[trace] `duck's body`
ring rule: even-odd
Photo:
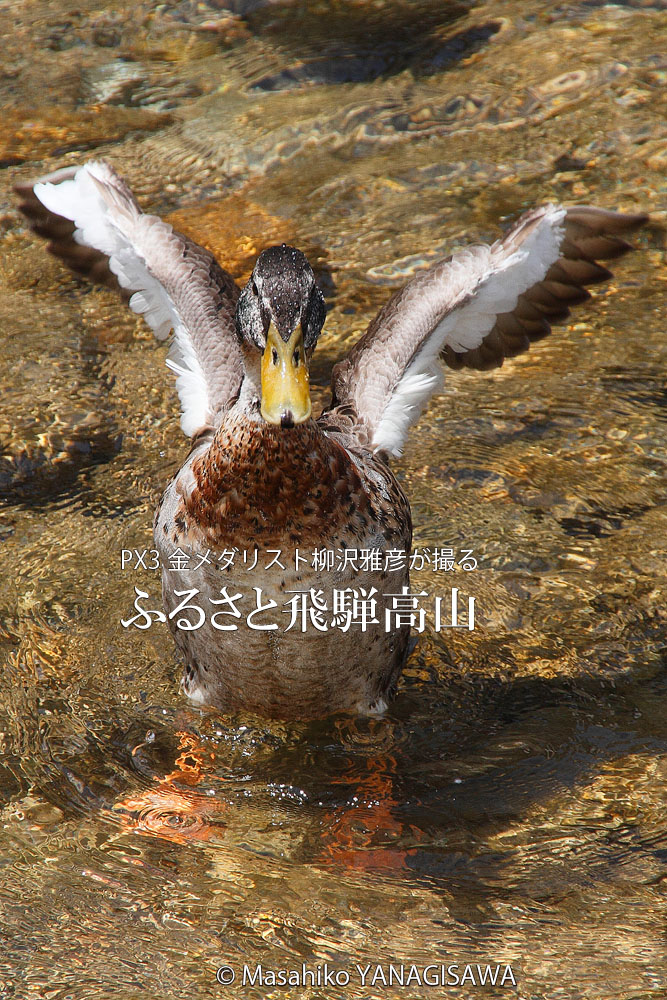
[[[76,171],[62,171],[20,191],[28,198],[22,207],[40,233],[52,237],[50,249],[74,268],[133,291],[130,306],[144,315],[160,340],[175,329],[169,364],[177,374],[183,430],[195,439],[189,457],[166,489],[155,518],[155,539],[162,561],[164,603],[175,639],[185,659],[184,689],[196,702],[280,717],[315,717],[338,711],[381,712],[394,689],[409,650],[409,625],[390,611],[409,584],[408,568],[387,570],[387,552],[411,550],[410,505],[388,466],[390,455],[400,455],[408,431],[442,381],[439,358],[451,367],[491,368],[528,347],[589,294],[582,287],[611,277],[594,259],[620,256],[630,247],[619,237],[647,219],[586,207],[546,206],[526,213],[494,246],[472,246],[415,277],[385,306],[333,372],[331,405],[315,420],[311,413],[307,370],[326,312],[307,260],[293,247],[273,247],[261,254],[243,293],[208,253],[156,217],[142,214],[125,182],[105,163],[92,163]],[[350,550],[376,553],[363,567],[340,556]],[[367,609],[350,617],[340,603],[355,597]],[[331,551],[334,565],[321,565],[313,553]]]
[[[379,551],[382,561],[387,550],[411,550],[410,505],[387,465],[374,455],[346,451],[341,432],[326,433],[313,418],[286,430],[267,423],[237,404],[223,417],[220,427],[199,444],[167,488],[156,514],[154,534],[162,565],[163,600],[168,614],[183,601],[183,592],[198,590],[191,602],[207,612],[202,627],[191,632],[177,625],[184,618],[196,623],[200,616],[183,611],[170,620],[173,636],[185,659],[184,689],[192,700],[279,717],[312,717],[334,711],[378,712],[384,709],[404,663],[409,637],[408,625],[385,631],[385,611],[392,603],[385,593],[399,593],[408,582],[408,569],[363,571],[339,558],[344,550]],[[334,592],[371,596],[375,620],[361,636],[360,625],[334,622]],[[312,564],[318,552],[325,563],[327,549],[339,565],[324,573]],[[174,568],[175,550],[194,556],[182,571]],[[210,604],[228,596],[234,603]]]

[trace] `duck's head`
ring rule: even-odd
[[[243,350],[261,351],[261,414],[267,422],[289,427],[307,420],[311,413],[308,366],[326,315],[323,296],[316,284],[313,272],[304,254],[295,248],[283,244],[263,251],[258,258],[251,276],[238,301],[236,312],[236,328]]]

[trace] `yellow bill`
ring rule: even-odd
[[[311,413],[311,404],[309,388],[309,378],[303,342],[303,333],[300,326],[296,327],[287,343],[283,340],[272,322],[268,331],[266,344],[261,363],[261,414],[267,422],[289,426],[303,422],[308,419]]]

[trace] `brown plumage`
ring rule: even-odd
[[[291,247],[277,247],[261,255],[243,293],[207,252],[156,218],[142,214],[128,188],[107,163],[94,163],[21,186],[22,207],[36,231],[50,240],[49,249],[76,270],[131,292],[130,306],[143,314],[159,338],[175,328],[170,364],[177,373],[184,431],[194,437],[192,452],[166,489],[155,517],[155,538],[163,563],[163,596],[174,638],[185,659],[184,689],[195,701],[282,717],[313,717],[336,711],[381,712],[394,689],[409,648],[409,625],[384,629],[393,598],[409,585],[408,569],[389,572],[387,552],[411,549],[411,520],[408,502],[387,464],[390,455],[400,454],[407,432],[441,381],[439,358],[452,368],[492,368],[529,347],[589,295],[585,286],[607,280],[611,273],[596,261],[620,256],[630,248],[622,236],[646,222],[644,215],[625,215],[589,207],[546,206],[526,213],[494,246],[471,246],[415,277],[389,301],[333,372],[331,405],[315,420],[310,415],[305,371],[324,319],[324,304],[306,259]],[[372,597],[376,625],[342,627],[332,617],[333,590]],[[361,572],[343,557],[327,570],[313,564],[314,549],[347,554],[360,550],[377,554]],[[284,625],[301,594],[327,608],[304,630]],[[179,605],[191,591],[208,612],[199,628]],[[199,557],[197,568],[169,568],[175,548]],[[223,562],[222,555],[236,548],[240,559]],[[269,553],[278,551],[283,561],[269,566]],[[244,556],[257,550],[257,566],[251,567]]]
[[[597,263],[596,259],[616,259],[632,248],[617,234],[633,232],[648,220],[645,214],[620,214],[588,206],[568,207],[565,218],[565,236],[560,246],[561,257],[549,267],[544,279],[520,295],[515,310],[497,316],[494,326],[479,347],[458,354],[448,346],[443,347],[442,358],[454,370],[466,367],[485,371],[501,366],[505,358],[510,358],[528,349],[531,343],[550,334],[552,323],[565,320],[570,315],[570,308],[591,298],[585,287],[610,280],[611,271]],[[504,246],[513,246],[516,236],[524,236],[523,226],[527,217],[523,216],[502,240]]]
[[[73,180],[78,167],[62,168],[40,179],[16,183],[14,190],[20,197],[19,208],[30,224],[31,230],[48,241],[47,250],[67,265],[74,273],[87,277],[96,284],[102,285],[118,291],[126,302],[129,298],[129,293],[119,285],[116,275],[111,272],[107,255],[87,245],[78,243],[74,238],[75,226],[71,220],[49,211],[37,197],[34,190],[35,184],[46,182],[57,184],[67,180]]]

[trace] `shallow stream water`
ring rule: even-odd
[[[665,10],[660,2],[318,2],[78,3],[1,2],[0,135],[0,557],[0,648],[3,682],[0,694],[0,996],[33,999],[230,997],[386,998],[477,995],[628,1000],[667,997],[667,674],[665,670],[666,417],[664,308]],[[92,157],[106,157],[126,176],[143,204],[206,245],[243,282],[262,247],[284,240],[302,248],[314,263],[330,309],[312,376],[323,401],[332,364],[390,294],[418,268],[468,242],[491,239],[526,207],[552,200],[652,212],[652,223],[634,238],[637,251],[613,265],[615,277],[546,340],[494,373],[448,373],[445,388],[413,431],[397,473],[412,502],[417,548],[452,547],[452,570],[417,569],[413,588],[446,595],[454,585],[477,601],[475,630],[424,631],[386,718],[284,725],[190,708],[179,691],[180,662],[166,630],[124,630],[137,586],[159,596],[158,574],[121,564],[121,551],[150,548],[154,504],[187,451],[164,349],[112,293],[66,274],[18,214],[13,184]],[[242,985],[243,969],[303,969],[342,972],[337,985]],[[396,967],[459,966],[447,986],[383,984],[391,963]],[[477,964],[500,966],[505,985],[478,987]],[[234,970],[234,985],[215,980],[221,965]],[[478,566],[466,572],[459,557],[471,549]]]

